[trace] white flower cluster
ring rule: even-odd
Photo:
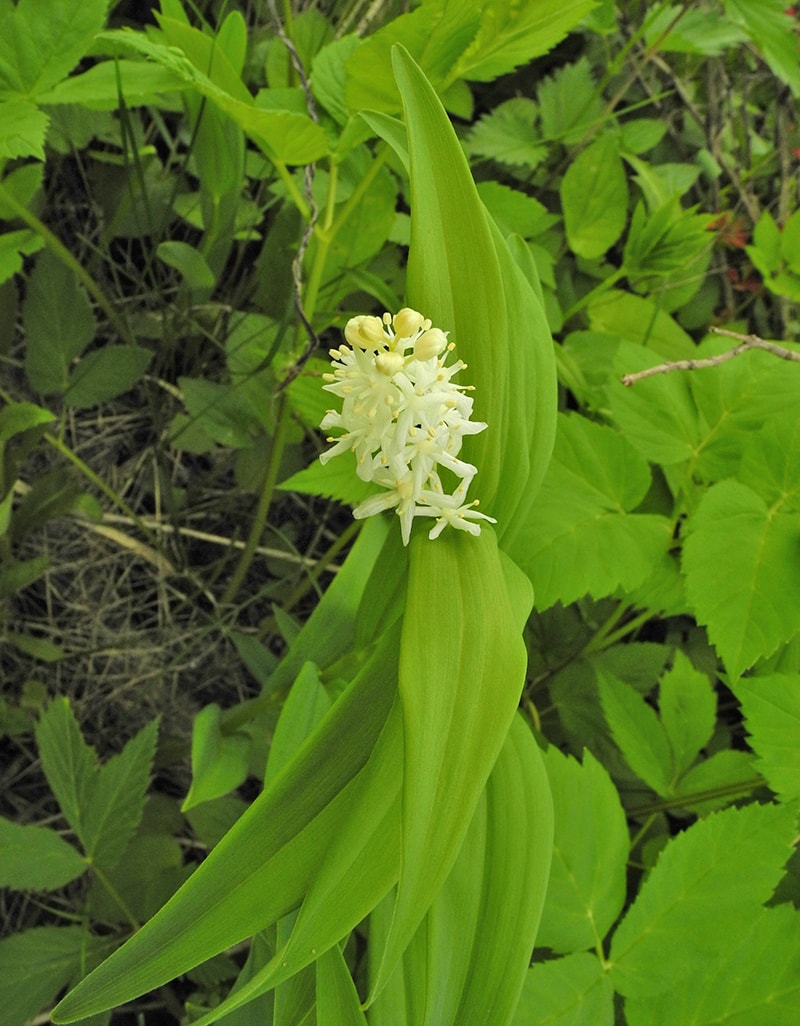
[[[326,439],[334,445],[320,456],[322,463],[349,449],[356,454],[358,476],[383,488],[354,509],[357,520],[394,508],[400,519],[403,544],[408,545],[414,516],[437,518],[428,538],[437,538],[448,524],[477,536],[480,532],[479,520],[496,521],[475,509],[479,501],[466,502],[466,493],[478,469],[458,458],[464,435],[479,433],[488,425],[471,421],[473,400],[466,394],[472,386],[454,384],[452,378],[466,366],[460,359],[447,367],[446,356],[454,347],[445,334],[421,314],[406,307],[393,316],[358,316],[348,321],[344,333],[348,344],[330,350],[333,372],[325,375],[325,389],[343,399],[342,411],[329,410],[321,423],[322,430],[341,429],[343,434]],[[460,481],[450,495],[445,492],[439,473],[443,467]]]

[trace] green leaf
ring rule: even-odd
[[[178,382],[193,425],[197,426],[220,445],[236,448],[247,448],[259,434],[259,424],[252,412],[239,402],[237,390],[233,386],[198,378],[181,377]],[[173,429],[173,440],[180,446],[181,433]]]
[[[44,773],[64,815],[86,849],[84,824],[91,795],[95,786],[98,772],[97,758],[94,750],[85,744],[68,700],[63,697],[51,702],[42,714],[36,728],[36,739]]]
[[[512,166],[519,165],[533,169],[547,156],[547,148],[540,143],[536,128],[537,108],[532,100],[522,97],[515,97],[500,104],[476,123],[467,137],[467,146],[471,155],[486,157]]]
[[[114,398],[130,390],[142,377],[154,354],[140,345],[106,345],[82,358],[70,375],[68,384],[64,392],[64,401],[70,407],[80,409],[90,408]]]
[[[23,1026],[37,1015],[43,1008],[54,1000],[58,993],[76,974],[86,953],[87,934],[82,926],[60,927],[44,926],[13,934],[0,940],[0,964],[4,970],[0,974],[0,1003],[3,1009],[3,1017],[8,1026]],[[92,946],[96,952],[97,946],[95,942]]]
[[[331,706],[330,697],[320,681],[319,670],[314,663],[308,662],[302,668],[283,706],[271,743],[265,775],[265,784],[286,765],[305,739],[321,721]]]
[[[51,422],[55,419],[55,415],[48,410],[29,402],[16,402],[3,406],[0,410],[0,447],[4,447],[10,439],[25,432]]]
[[[61,0],[20,0],[0,20],[0,97],[16,94],[31,98],[50,88],[63,78],[87,52],[96,33],[103,27],[108,6],[106,0],[84,0],[80,3],[65,3]]]
[[[0,234],[0,285],[22,270],[22,256],[34,253],[43,247],[44,243],[42,237],[28,229],[8,232]]]
[[[595,955],[587,953],[574,953],[561,958],[535,964],[529,969],[522,995],[511,1026],[589,1026],[614,1026],[614,1001],[613,988],[608,974]]]
[[[663,726],[652,707],[633,688],[602,670],[598,675],[599,692],[602,708],[613,737],[628,764],[635,774],[658,794],[663,796],[670,793],[672,781],[672,757],[668,738]]]
[[[789,802],[800,796],[800,675],[774,674],[773,675],[749,677],[738,682],[734,692],[741,703],[745,718],[745,724],[750,735],[749,743],[759,757],[754,767],[761,772],[769,785],[782,801]]]
[[[158,720],[153,720],[143,728],[127,743],[122,751],[105,762],[94,779],[84,812],[82,841],[87,855],[93,863],[106,871],[114,867],[137,829],[142,815],[154,757],[158,726]]]
[[[737,938],[740,942],[724,959],[696,964],[677,987],[670,986],[661,993],[640,1000],[628,999],[625,1004],[627,1026],[673,1026],[677,1022],[699,1026],[749,1026],[756,1022],[761,1026],[785,1026],[795,1020],[800,1000],[800,913],[789,904],[760,911]]]
[[[168,265],[179,271],[191,289],[202,290],[212,289],[216,283],[215,277],[205,258],[195,247],[183,242],[174,240],[167,240],[159,244],[156,251],[158,257]]]
[[[187,89],[187,82],[173,71],[141,60],[116,59],[100,62],[82,73],[63,80],[38,98],[40,103],[49,106],[75,104],[94,111],[114,111],[119,109],[121,97],[128,108],[143,105],[165,106],[165,96]]]
[[[723,749],[698,762],[684,774],[673,790],[672,797],[685,799],[684,807],[693,813],[702,816],[741,799],[743,794],[752,793],[763,784],[753,765],[753,756],[748,752],[729,749]]]
[[[367,1026],[367,1020],[361,1008],[360,1000],[339,946],[335,945],[316,960],[316,1021],[331,1026]]]
[[[598,946],[621,911],[625,900],[626,870],[629,842],[626,819],[615,787],[602,765],[586,750],[581,764],[550,746],[544,757],[553,797],[555,816],[555,832],[553,861],[537,944],[561,953],[577,952]]]
[[[573,64],[566,64],[540,83],[537,94],[541,115],[542,132],[545,139],[562,141],[567,147],[581,143],[589,128],[602,116],[602,100],[593,80],[589,61],[585,56]]]
[[[646,997],[667,990],[675,992],[694,970],[724,964],[763,903],[771,896],[791,848],[795,828],[793,811],[785,806],[752,804],[743,808],[727,809],[698,822],[668,843],[613,937],[610,956],[613,981],[618,991],[629,997]]]
[[[699,752],[712,736],[716,720],[716,696],[707,675],[696,671],[683,651],[677,650],[674,656],[672,669],[663,676],[659,684],[659,709],[662,724],[667,736],[671,750],[674,778],[679,777],[691,766]]]
[[[496,181],[482,181],[477,184],[478,193],[488,212],[506,238],[515,234],[530,239],[541,234],[558,221],[557,217],[549,213],[544,205],[531,196]]]
[[[707,228],[711,218],[707,215],[698,215],[682,209],[678,199],[672,199],[651,213],[646,214],[643,204],[638,203],[633,215],[623,255],[623,263],[627,276],[634,279],[655,275],[669,275],[688,267],[706,250],[710,249],[711,241]]]
[[[555,450],[538,498],[523,532],[525,543],[521,548],[520,562],[533,582],[538,608],[546,609],[559,600],[566,603],[590,594],[597,598],[613,593],[620,585],[628,590],[642,583],[651,571],[652,565],[667,549],[670,542],[670,525],[665,518],[650,514],[629,514],[643,499],[652,481],[648,466],[622,434],[576,415],[559,415]]]
[[[399,685],[404,717],[403,832],[402,869],[391,930],[373,991],[379,990],[437,894],[455,860],[482,789],[497,758],[513,718],[526,661],[523,642],[515,627],[529,612],[531,597],[527,589],[527,608],[514,607],[493,532],[485,530],[478,536],[440,537],[434,545],[421,535],[412,539],[407,605],[403,625],[399,670]],[[437,631],[430,630],[431,608],[437,610]]]
[[[691,338],[668,313],[660,309],[655,301],[629,293],[611,290],[590,305],[588,311],[591,328],[597,332],[617,335],[631,342],[646,346],[666,359],[680,359],[696,356],[696,347]]]
[[[395,69],[404,99],[410,154],[412,224],[407,285],[409,301],[442,329],[451,331],[460,358],[468,364],[475,390],[475,418],[489,423],[489,430],[466,439],[463,457],[478,466],[480,497],[487,512],[498,518],[498,536],[509,551],[514,532],[524,523],[549,459],[555,425],[556,380],[553,348],[544,312],[536,290],[514,260],[498,230],[490,224],[478,197],[463,150],[443,109],[431,87],[408,56],[398,48],[394,55]]]
[[[33,390],[43,394],[61,393],[67,388],[71,363],[88,345],[95,333],[95,324],[91,306],[84,290],[71,270],[46,249],[38,259],[29,281],[23,312],[23,321],[26,333],[25,371]]]
[[[332,842],[340,835],[359,774],[372,753],[396,692],[393,683],[397,639],[392,631],[379,644],[358,675],[292,761],[259,796],[170,901],[144,927],[63,999],[52,1018],[65,1023],[113,1006],[157,986],[271,924],[300,904],[313,881],[318,881]],[[341,938],[349,927],[343,928],[336,939]]]
[[[75,849],[51,829],[37,826],[20,826],[0,816],[0,886],[20,890],[37,890],[44,891],[60,888],[80,876],[87,868],[86,862]]]
[[[243,85],[244,94],[234,95],[219,86],[192,62],[180,48],[166,46],[155,42],[143,35],[130,31],[100,33],[99,40],[133,48],[179,76],[200,95],[205,97],[226,114],[248,135],[258,144],[269,159],[288,164],[308,164],[318,159],[330,151],[325,130],[305,115],[283,111],[271,111],[258,108]]]
[[[45,160],[44,142],[49,122],[48,116],[27,99],[13,98],[6,100],[0,100],[0,158],[6,160],[32,156]]]
[[[800,513],[784,513],[768,508],[762,497],[743,484],[729,479],[714,485],[706,492],[690,522],[690,532],[683,546],[683,569],[686,576],[688,596],[700,623],[706,626],[710,637],[731,675],[738,676],[758,659],[770,654],[800,631],[800,556],[797,543],[800,532]]]
[[[560,193],[568,244],[575,254],[588,259],[594,259],[603,255],[621,236],[627,220],[627,181],[619,152],[619,141],[614,135],[607,133],[597,139],[577,156],[562,179]]]
[[[277,486],[282,490],[298,492],[304,494],[323,496],[347,505],[355,506],[375,491],[374,486],[369,482],[363,481],[356,476],[351,455],[346,453],[324,465],[316,460],[308,467],[296,472]]]
[[[742,26],[756,47],[760,50],[773,73],[789,86],[795,98],[800,97],[800,69],[797,58],[797,42],[794,30],[795,23],[782,0],[724,0],[725,13],[734,23]]]

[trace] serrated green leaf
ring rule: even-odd
[[[797,548],[800,535],[800,514],[779,512],[768,508],[762,497],[738,481],[728,480],[714,485],[706,492],[690,522],[691,529],[683,548],[683,569],[686,576],[689,600],[731,674],[738,676],[758,659],[769,655],[800,631],[800,553]]]
[[[345,458],[332,460],[324,465],[317,460],[308,467],[297,472],[277,486],[283,490],[322,496],[333,499],[346,505],[355,505],[361,502],[374,492],[374,487],[370,482],[366,482],[357,477],[351,460],[344,454]]]
[[[143,728],[127,743],[122,751],[105,762],[94,780],[85,809],[82,840],[88,857],[98,866],[105,870],[113,868],[138,827],[144,806],[156,745],[158,721],[153,720]]]
[[[64,402],[71,407],[79,409],[90,408],[114,398],[130,390],[142,377],[153,357],[153,353],[143,347],[133,344],[129,345],[107,345],[90,353],[81,359],[70,375],[64,394]]]
[[[643,500],[652,479],[648,466],[622,434],[578,416],[559,415],[555,450],[539,496],[523,532],[525,544],[518,559],[534,584],[538,609],[548,608],[557,601],[570,602],[589,594],[600,597],[613,593],[620,585],[627,590],[641,584],[651,571],[652,565],[667,549],[670,542],[670,526],[665,518],[650,514],[628,514]]]
[[[613,135],[609,133],[601,136],[580,153],[568,169],[561,182],[560,193],[568,243],[573,252],[588,259],[594,259],[603,255],[621,237],[627,218],[627,181],[619,152],[619,140]]]
[[[800,97],[800,69],[798,65],[796,39],[794,32],[794,22],[782,0],[724,0],[725,12],[734,23],[742,26],[752,41],[762,54],[773,73],[789,86],[795,98]]]
[[[678,777],[690,767],[700,750],[709,740],[713,732],[716,720],[716,697],[707,675],[695,670],[688,658],[682,651],[678,650],[674,654],[673,666],[662,678],[659,684],[659,710],[662,724],[666,733],[672,754],[674,779]]]
[[[467,137],[467,146],[472,156],[482,156],[510,165],[521,165],[531,169],[536,167],[547,155],[547,148],[540,143],[536,128],[537,108],[532,100],[522,97],[515,97],[502,103],[476,123]]]
[[[0,159],[9,160],[32,156],[41,160],[45,160],[44,142],[49,122],[48,116],[31,102],[20,98],[0,100]]]
[[[703,251],[710,249],[711,240],[707,229],[710,222],[709,215],[697,215],[681,208],[679,200],[673,198],[651,213],[646,213],[643,204],[638,204],[632,217],[623,255],[623,265],[629,278],[641,278],[650,275],[668,275],[692,265]]]
[[[119,110],[121,96],[127,107],[152,104],[163,108],[165,95],[187,89],[188,83],[173,71],[147,62],[124,59],[104,61],[77,75],[64,79],[38,98],[40,103],[50,106],[77,104],[89,110],[100,111]]]
[[[308,164],[318,159],[329,151],[327,135],[322,127],[305,115],[289,112],[258,109],[246,89],[247,98],[234,96],[216,84],[206,75],[178,48],[165,46],[132,31],[100,33],[99,39],[135,49],[181,77],[192,89],[209,100],[233,119],[236,124],[258,144],[270,159],[289,164]]]
[[[62,887],[84,873],[88,865],[74,847],[66,842],[54,831],[48,828],[36,826],[20,826],[0,816],[0,886],[20,890],[35,890],[46,891]]]
[[[87,52],[95,35],[103,26],[107,10],[106,0],[86,0],[78,4],[66,4],[61,0],[20,0],[0,21],[0,98],[16,94],[31,97],[47,90],[64,77]]]
[[[773,675],[749,677],[738,682],[734,691],[742,706],[750,744],[759,757],[754,767],[762,773],[772,790],[786,803],[800,796],[800,675],[774,674]]]
[[[530,239],[541,234],[558,221],[557,217],[549,213],[544,205],[531,196],[496,181],[482,181],[477,184],[477,191],[488,212],[505,237],[516,234],[526,239]]]
[[[537,943],[559,953],[577,952],[598,946],[623,907],[625,896],[626,865],[629,846],[628,831],[625,816],[615,787],[602,765],[586,750],[581,764],[550,746],[544,757],[553,797],[555,817],[555,832],[553,861]]]
[[[674,788],[672,797],[685,799],[684,807],[701,816],[724,807],[730,803],[741,799],[742,795],[753,792],[763,784],[755,769],[752,755],[748,752],[725,749],[716,752],[699,762],[686,772]]]
[[[84,826],[88,804],[97,778],[98,770],[97,758],[94,750],[85,744],[68,699],[60,698],[51,702],[42,714],[36,727],[36,739],[44,773],[67,821],[86,848]]]
[[[592,125],[599,120],[602,113],[601,96],[594,83],[588,58],[583,57],[574,63],[563,65],[551,76],[543,80],[538,87],[537,96],[541,114],[542,132],[545,139],[562,141],[567,147],[579,143]]]
[[[739,938],[739,944],[724,959],[698,964],[678,986],[641,1000],[626,1000],[625,1009],[627,1026],[673,1026],[677,1022],[690,1026],[751,1026],[756,1022],[761,1026],[786,1026],[795,1020],[800,1001],[800,913],[789,904],[760,911]]]
[[[663,726],[655,712],[633,688],[601,670],[598,674],[599,694],[603,711],[614,739],[633,772],[658,794],[663,796],[670,793],[672,781],[672,757],[668,738]]]
[[[594,331],[614,335],[649,348],[666,359],[680,359],[695,356],[695,344],[683,328],[666,312],[660,309],[655,301],[625,292],[611,290],[591,304],[588,309],[590,324]]]
[[[0,964],[3,970],[0,974],[0,1001],[5,1022],[12,1026],[23,1026],[41,1011],[76,974],[86,953],[87,933],[79,926],[60,927],[44,926],[13,934],[0,940]],[[96,952],[98,945],[92,942],[92,948]]]
[[[522,995],[511,1026],[589,1026],[614,1026],[614,1001],[613,988],[608,974],[595,955],[587,953],[574,953],[561,958],[535,964],[529,969]]]
[[[723,964],[773,891],[791,849],[795,828],[794,811],[784,806],[755,804],[740,808],[726,809],[698,822],[668,843],[613,937],[611,949],[612,978],[617,990],[628,997],[646,997],[667,990],[674,991],[693,971]]]
[[[78,282],[73,272],[47,250],[42,253],[30,278],[23,311],[23,320],[26,332],[25,371],[31,385],[39,394],[62,393],[68,384],[71,363],[85,348],[94,336],[95,324],[91,306],[83,288]]]

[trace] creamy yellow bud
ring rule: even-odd
[[[437,328],[430,328],[423,333],[416,342],[414,346],[414,355],[417,360],[424,361],[437,356],[444,351],[447,346],[447,341],[445,333]]]
[[[344,330],[345,337],[352,347],[367,350],[381,348],[386,345],[387,340],[384,334],[382,321],[379,317],[368,315],[360,315],[348,320]]]
[[[403,369],[404,363],[404,358],[400,353],[389,351],[391,352],[382,352],[377,355],[375,359],[375,365],[379,372],[389,377]]]
[[[403,338],[408,338],[421,329],[424,325],[426,320],[422,314],[409,308],[404,308],[394,315],[393,322],[394,329],[398,337]]]

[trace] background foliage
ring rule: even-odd
[[[389,54],[398,41],[415,57],[449,111],[485,205],[520,265],[536,278],[555,343],[560,405],[555,450],[537,498],[513,536],[513,554],[533,583],[537,608],[525,628],[529,667],[521,707],[542,748],[555,811],[555,852],[536,948],[513,1021],[518,1026],[794,1023],[800,998],[796,817],[800,782],[800,367],[756,350],[707,370],[656,375],[625,388],[619,378],[665,361],[719,355],[732,344],[709,328],[758,333],[796,353],[800,260],[797,167],[798,28],[783,0],[474,3],[271,5],[147,3],[0,1],[0,354],[0,590],[3,596],[2,769],[0,999],[9,1026],[37,1015],[159,909],[293,755],[355,675],[377,624],[392,624],[402,603],[404,580],[362,578],[340,560],[358,531],[343,504],[358,501],[349,467],[319,467],[322,354],[350,315],[404,305],[410,192],[394,134],[401,105]],[[350,974],[364,995],[364,932],[222,1022],[361,1022]],[[142,998],[132,1009],[149,1024],[196,1020],[284,944],[284,922]],[[387,557],[385,529],[373,524],[357,539],[368,564]],[[397,1011],[392,989],[365,1014],[377,1026]],[[379,733],[381,710],[371,691],[365,733]],[[85,1021],[131,1022],[124,1008]],[[321,905],[341,882],[320,883]]]

